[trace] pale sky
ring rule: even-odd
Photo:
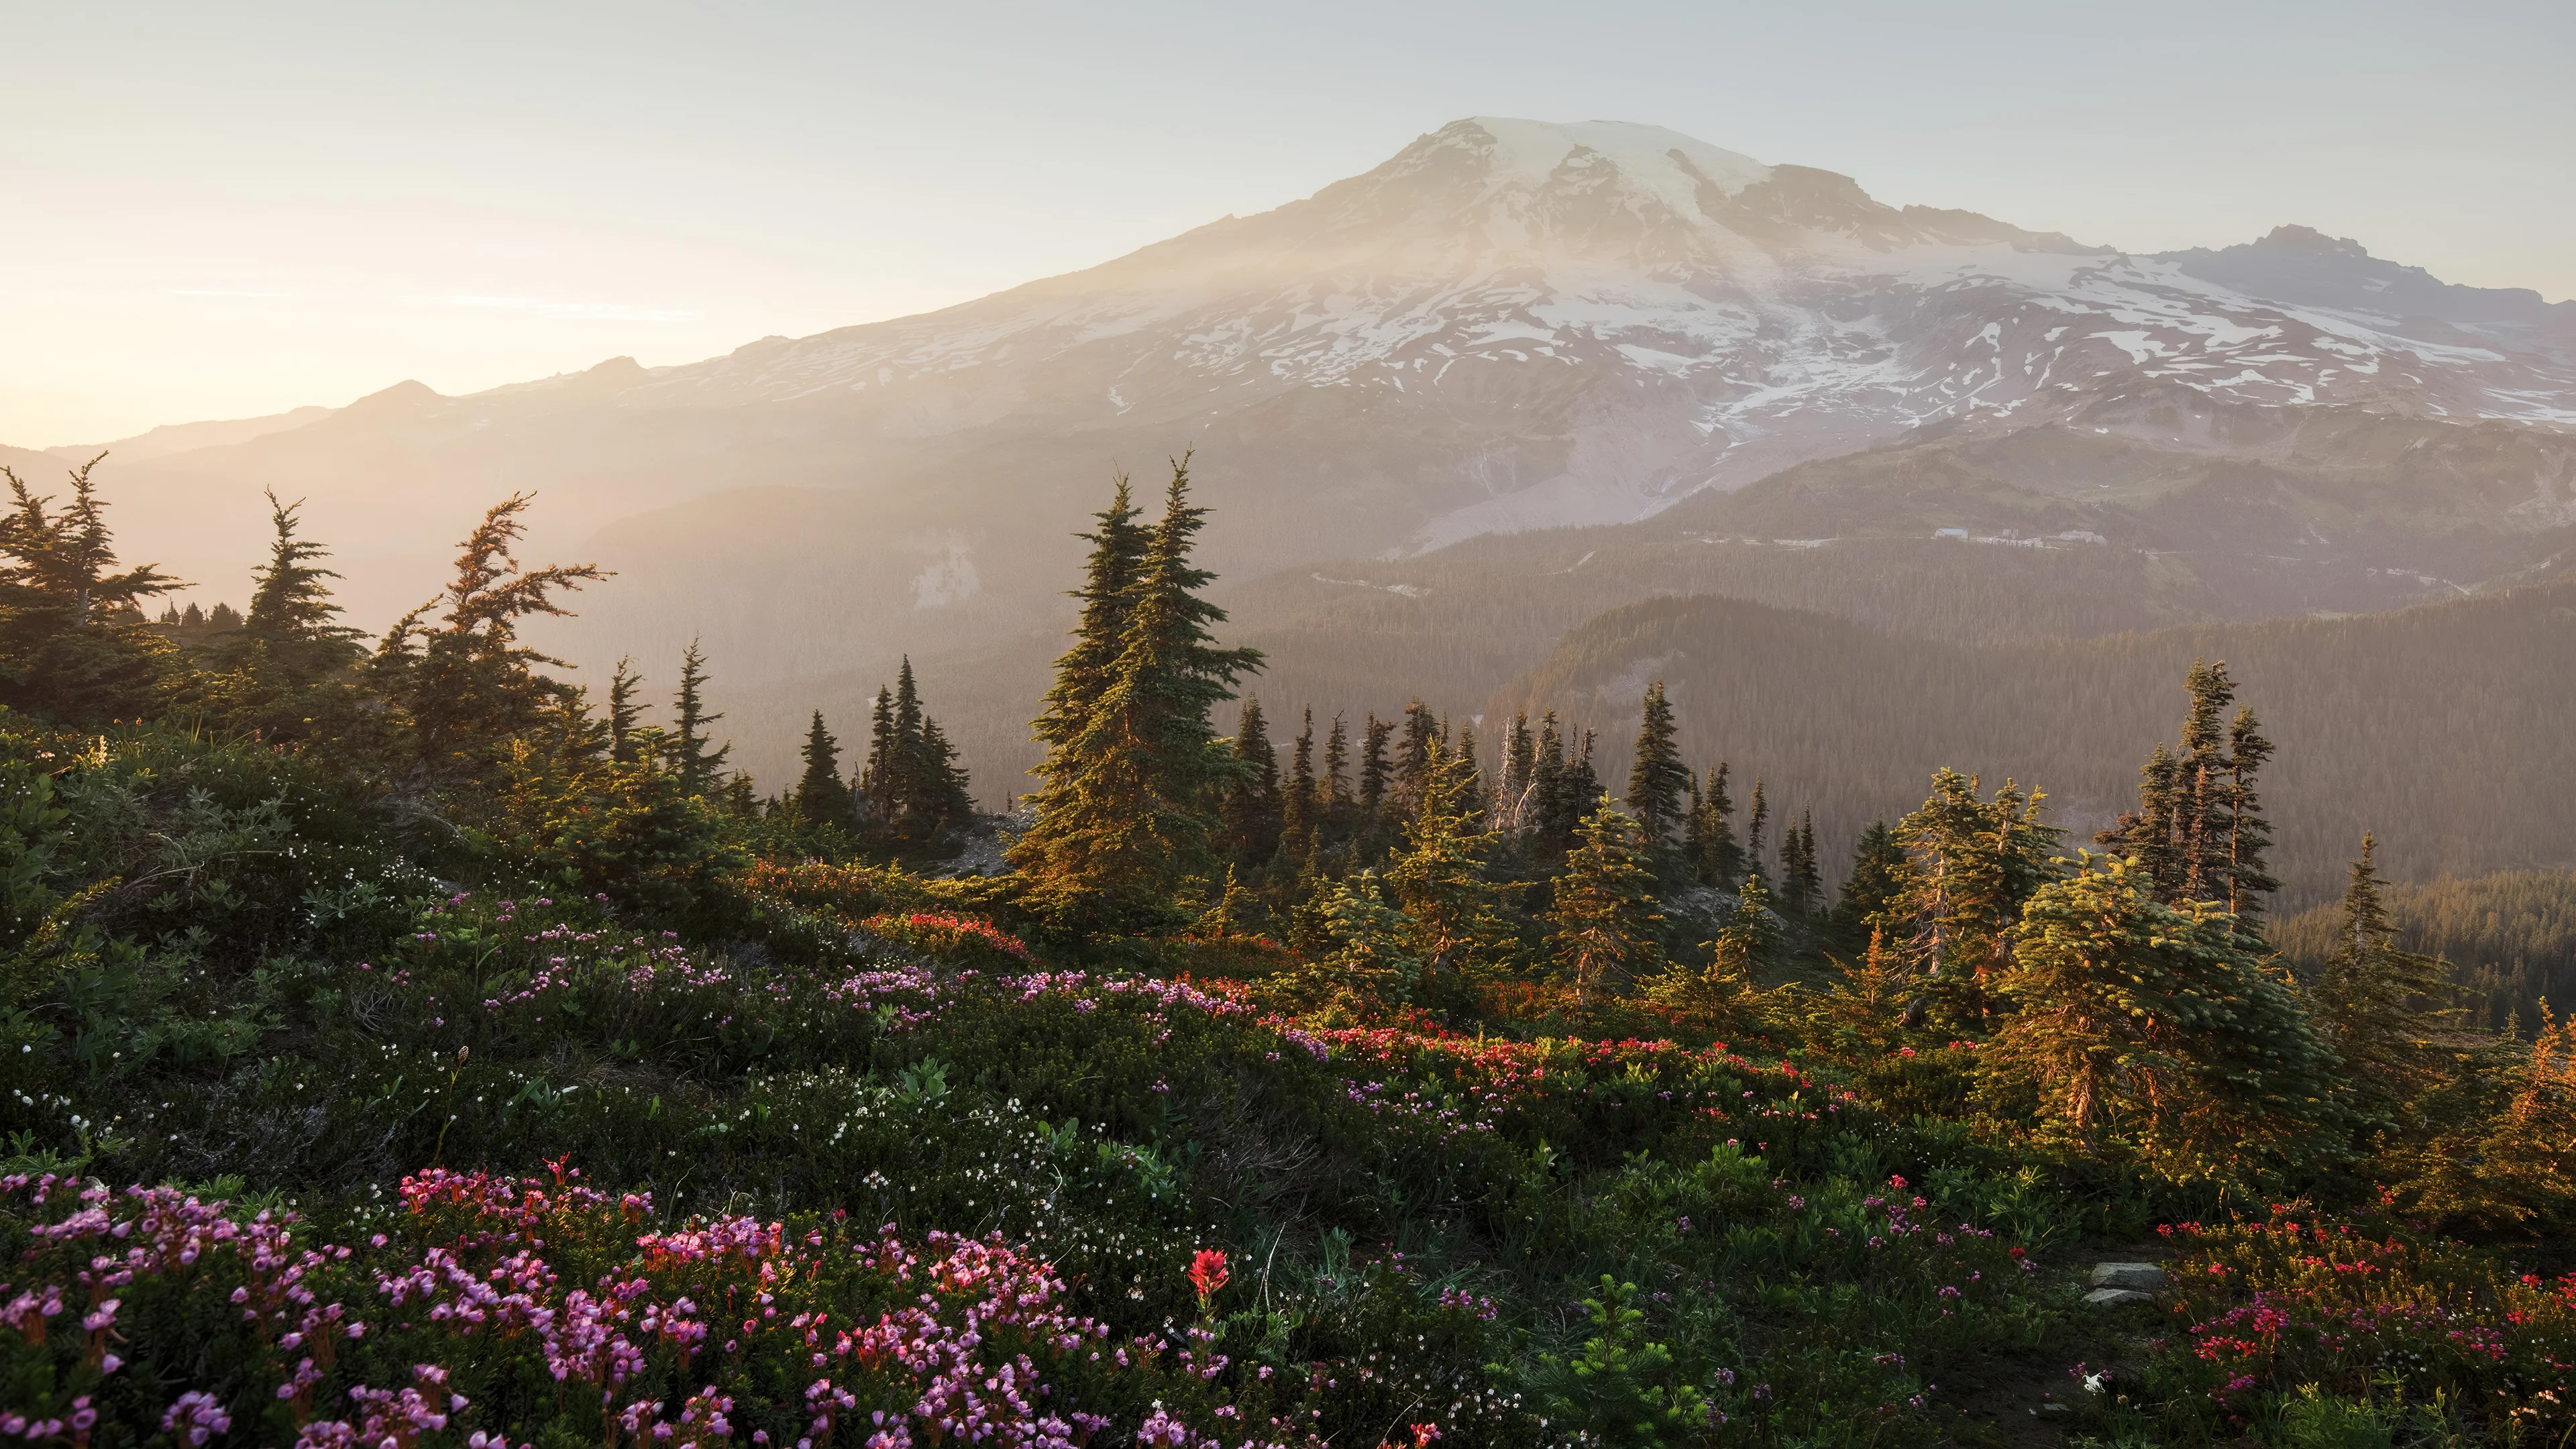
[[[1422,133],[1469,114],[1651,122],[1757,158],[1847,172],[1883,201],[1960,207],[2137,251],[2235,243],[2297,221],[2460,282],[2576,297],[2576,8],[2558,3],[1825,3],[1414,3],[836,4],[148,3],[0,0],[0,443],[34,447],[108,439],[171,423],[341,403],[409,377],[454,394],[632,355],[649,365],[693,361],[772,333],[795,335],[919,311],[1092,264],[1228,213],[1262,211],[1374,166]]]

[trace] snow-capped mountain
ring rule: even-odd
[[[1256,217],[1229,217],[1098,266],[920,316],[755,343],[701,364],[649,369],[619,358],[589,371],[455,398],[407,383],[300,425],[240,429],[230,441],[105,466],[126,549],[236,599],[263,546],[262,487],[307,499],[307,532],[336,546],[356,621],[378,626],[437,587],[453,541],[485,504],[517,488],[540,492],[531,553],[597,559],[622,576],[592,592],[557,647],[587,661],[666,658],[702,635],[725,683],[823,703],[870,686],[900,650],[927,657],[1058,628],[1082,522],[1119,465],[1151,484],[1164,456],[1196,449],[1210,563],[1234,579],[1348,559],[1402,559],[1476,536],[1649,517],[1694,494],[1734,489],[1794,465],[1905,440],[2076,428],[2174,451],[2247,457],[2298,445],[2282,418],[2327,408],[2576,434],[2576,303],[2451,285],[2295,226],[2227,249],[2136,256],[1960,211],[1883,205],[1833,172],[1758,161],[1653,126],[1476,118],[1424,135],[1378,168]],[[2576,505],[2576,482],[2549,474],[2506,527],[2539,530]]]
[[[619,398],[627,408],[828,400],[891,429],[961,431],[1042,416],[1075,429],[1193,421],[1313,388],[1359,389],[1392,413],[1523,414],[1508,431],[1558,439],[1559,469],[1515,466],[1487,488],[1418,519],[1415,547],[1486,531],[1632,518],[1694,490],[1739,484],[1791,462],[1848,450],[1965,413],[2031,421],[2128,383],[2169,378],[2221,400],[2274,405],[2341,403],[2394,412],[2576,426],[2576,304],[2446,285],[2297,227],[2227,251],[2134,257],[1962,212],[1884,206],[1835,173],[1759,162],[1653,126],[1475,118],[1421,138],[1376,170],[1259,217],[1229,218],[1103,266],[918,318],[754,345],[726,358],[660,373]]]

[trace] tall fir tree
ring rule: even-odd
[[[1337,840],[1347,836],[1352,829],[1353,797],[1350,773],[1350,740],[1344,717],[1337,712],[1331,723],[1324,751],[1322,785],[1324,793],[1323,835]]]
[[[1300,731],[1292,743],[1290,773],[1282,789],[1282,828],[1278,850],[1284,853],[1285,863],[1303,862],[1317,844],[1323,802],[1314,767],[1314,740],[1312,711],[1310,706],[1303,713]]]
[[[1488,864],[1495,837],[1483,830],[1481,817],[1470,808],[1470,780],[1462,760],[1434,736],[1427,737],[1421,801],[1408,826],[1406,843],[1384,873],[1391,895],[1412,920],[1414,954],[1434,969],[1458,969],[1485,955],[1509,934],[1505,911],[1509,893],[1489,878]]]
[[[1560,806],[1561,815],[1553,834],[1555,839],[1570,843],[1589,802],[1605,793],[1605,783],[1600,779],[1596,765],[1597,733],[1589,728],[1582,731],[1579,742],[1570,754],[1565,779],[1565,790]]]
[[[913,796],[909,806],[917,838],[928,842],[969,820],[974,809],[967,773],[957,762],[957,752],[936,720],[925,715],[913,751]]]
[[[1401,736],[1396,743],[1391,793],[1398,810],[1408,816],[1418,810],[1428,775],[1431,745],[1437,737],[1438,730],[1433,714],[1418,696],[1408,703],[1402,715]]]
[[[1543,712],[1533,750],[1529,804],[1523,814],[1523,848],[1533,855],[1543,855],[1571,844],[1556,834],[1560,821],[1566,817],[1572,793],[1568,779],[1564,740],[1553,710]]]
[[[1782,963],[1785,936],[1766,882],[1760,872],[1747,873],[1738,892],[1738,901],[1725,926],[1706,947],[1711,952],[1715,974],[1749,983]]]
[[[2274,832],[2261,807],[2258,777],[2275,752],[2275,745],[2260,733],[2258,721],[2252,708],[2241,706],[2230,727],[2228,769],[2227,905],[2244,933],[2256,931],[2266,898],[2280,888],[2280,882],[2270,874],[2267,859]]]
[[[812,713],[808,736],[802,749],[803,771],[792,797],[798,815],[810,825],[847,828],[852,822],[852,799],[849,787],[838,773],[839,743],[829,732],[819,709]]]
[[[1769,877],[1765,863],[1764,837],[1769,816],[1764,781],[1757,776],[1750,799],[1745,851],[1745,879],[1760,880],[1768,889]]]
[[[2135,859],[2163,902],[2215,901],[2226,907],[2249,944],[2259,940],[2259,921],[2265,898],[2279,887],[2267,868],[2272,831],[2260,805],[2259,776],[2276,751],[2250,707],[2239,707],[2231,721],[2226,712],[2235,703],[2236,687],[2225,664],[2195,660],[2184,681],[2190,701],[2177,751],[2158,744],[2141,773],[2139,803],[2095,839],[2113,853]]]
[[[2453,1041],[2457,990],[2447,963],[2397,946],[2399,930],[2386,911],[2375,861],[2376,837],[2365,833],[2360,856],[2352,865],[2334,951],[2326,960],[2310,993],[2312,1021],[2351,1075],[2363,1109],[2377,1121],[2412,1125],[2424,1102],[2458,1066],[2464,1054]]]
[[[1030,873],[1054,899],[1058,918],[1078,927],[1141,923],[1166,916],[1173,888],[1187,878],[1208,876],[1216,825],[1205,806],[1243,767],[1217,743],[1208,712],[1232,696],[1235,682],[1261,665],[1259,650],[1218,648],[1210,628],[1226,615],[1199,594],[1214,576],[1189,562],[1195,538],[1204,526],[1207,511],[1189,503],[1187,460],[1176,461],[1163,515],[1137,568],[1126,606],[1119,655],[1081,730],[1049,764],[1064,783],[1043,793],[1035,820],[1012,846],[1012,862]]]
[[[1736,808],[1729,792],[1730,765],[1722,761],[1707,774],[1705,787],[1699,791],[1692,827],[1692,856],[1698,878],[1703,884],[1722,889],[1732,889],[1742,876],[1744,865],[1743,851],[1736,838],[1731,819]]]
[[[1025,806],[1042,814],[1052,794],[1071,788],[1075,744],[1088,728],[1096,702],[1109,686],[1121,651],[1134,586],[1153,533],[1140,523],[1127,475],[1116,475],[1112,504],[1095,516],[1095,530],[1076,536],[1092,544],[1081,586],[1069,593],[1080,605],[1071,646],[1059,659],[1039,717],[1032,724],[1033,737],[1047,750],[1043,762],[1032,771],[1042,783],[1022,798]],[[891,737],[890,714],[883,733]]]
[[[935,720],[927,714],[908,655],[900,661],[897,682],[891,689],[881,686],[872,710],[870,747],[853,792],[863,825],[888,842],[910,846],[930,843],[971,816],[973,805],[965,772],[956,765],[956,752]]]
[[[1906,849],[1886,821],[1876,821],[1864,831],[1854,845],[1850,868],[1831,915],[1834,928],[1848,941],[1856,943],[1870,938],[1881,928],[1892,924],[1891,910],[1905,890],[1908,866]]]
[[[1933,994],[1955,1027],[1977,1026],[1993,1006],[1992,984],[2011,968],[2016,927],[2030,898],[2057,875],[2054,859],[2063,831],[2044,822],[2042,793],[2024,794],[2009,780],[1989,798],[1982,795],[1979,781],[1946,768],[1937,772],[1925,804],[1899,821],[1894,834],[1908,855],[1904,886],[1886,913],[1893,950],[1914,972],[1932,981]]]
[[[694,638],[683,653],[680,683],[674,698],[674,725],[668,741],[670,768],[685,796],[703,796],[716,792],[722,781],[722,768],[730,754],[730,743],[718,747],[712,743],[711,726],[725,716],[706,707],[705,687],[709,677],[705,670],[705,658],[698,640]]]
[[[302,690],[355,665],[365,654],[359,630],[335,622],[342,609],[332,598],[328,581],[342,576],[316,563],[330,553],[322,545],[297,537],[301,504],[280,505],[273,490],[267,493],[274,533],[269,560],[255,574],[250,610],[239,626],[215,646],[215,659],[226,667],[251,671],[283,690]]]
[[[1394,726],[1371,713],[1366,714],[1358,777],[1359,826],[1356,835],[1363,856],[1374,858],[1383,845],[1388,826],[1389,798],[1393,783],[1393,767],[1389,752]]]
[[[1802,922],[1811,918],[1822,904],[1823,890],[1810,811],[1802,813],[1801,821],[1783,834],[1781,899],[1783,913],[1793,920]]]
[[[1664,960],[1658,932],[1663,920],[1656,898],[1651,840],[1640,825],[1603,796],[1578,829],[1578,842],[1552,883],[1552,903],[1547,915],[1550,950],[1582,1002],[1595,994],[1616,995],[1660,969]]]
[[[900,762],[907,751],[896,729],[893,690],[881,684],[872,704],[870,741],[858,779],[858,795],[865,823],[889,835],[897,828],[901,814],[903,782]]]
[[[1627,803],[1651,848],[1661,850],[1672,833],[1684,823],[1683,800],[1691,785],[1690,773],[1678,753],[1676,724],[1662,679],[1651,683],[1641,702],[1641,720],[1627,786]]]
[[[612,673],[609,688],[607,721],[611,759],[620,764],[638,764],[644,753],[640,729],[643,707],[639,699],[642,677],[634,670],[631,655],[620,658]]]
[[[0,521],[0,702],[66,724],[86,727],[140,714],[153,702],[158,681],[176,662],[170,647],[141,617],[138,602],[183,586],[152,564],[120,570],[104,508],[90,475],[104,453],[70,472],[72,502],[59,513],[51,511],[52,497],[35,495],[15,473],[1,467],[15,505]]]
[[[508,741],[533,729],[541,715],[560,701],[569,687],[538,672],[538,666],[570,667],[518,642],[519,624],[531,615],[569,615],[556,596],[611,575],[593,565],[521,569],[514,553],[530,496],[517,494],[490,509],[461,546],[455,579],[441,595],[398,619],[367,665],[371,684],[407,716],[419,760],[429,767],[472,775],[489,774],[508,751]],[[436,628],[424,621],[439,610]]]
[[[1238,863],[1257,866],[1268,862],[1281,848],[1285,824],[1294,808],[1283,800],[1276,751],[1267,732],[1266,718],[1257,696],[1248,696],[1241,705],[1231,751],[1244,768],[1227,789],[1223,818],[1226,852]]]

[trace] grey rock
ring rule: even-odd
[[[2099,1288],[2086,1293],[2083,1300],[2087,1305],[2106,1308],[2135,1304],[2153,1303],[2154,1294],[2135,1290],[2119,1288]]]
[[[2089,1279],[2089,1287],[2126,1289],[2151,1292],[2163,1288],[2166,1283],[2166,1274],[2160,1267],[2147,1263],[2105,1263],[2095,1265]]]

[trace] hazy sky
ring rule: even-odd
[[[1845,171],[1883,201],[1956,206],[2135,250],[2229,244],[2298,221],[2457,281],[2576,293],[2576,5],[2305,3],[1697,3],[913,4],[148,3],[1,0],[0,442],[34,447],[115,437],[165,423],[340,403],[408,377],[456,393],[635,355],[649,365],[696,360],[773,332],[796,335],[935,307],[1099,261],[1226,213],[1263,210],[1374,166],[1419,134],[1471,113],[1653,122],[1759,158]]]

